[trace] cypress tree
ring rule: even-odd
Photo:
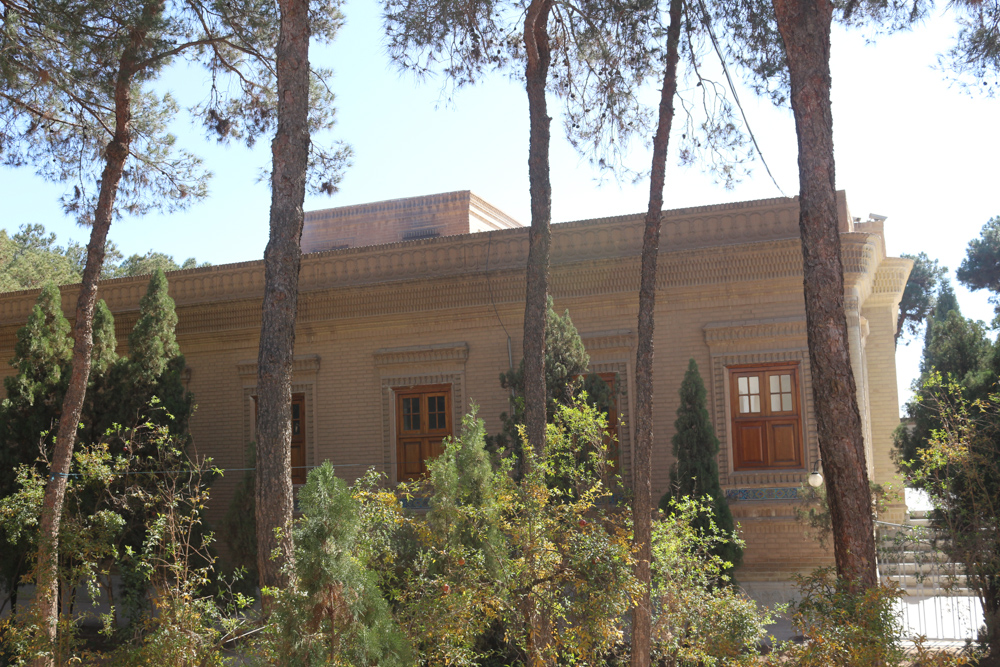
[[[145,296],[141,299],[139,317],[129,337],[129,356],[123,359],[115,357],[109,343],[101,343],[108,369],[105,380],[96,380],[92,415],[93,435],[99,437],[115,423],[128,428],[147,420],[168,426],[173,434],[185,434],[193,405],[192,396],[184,389],[183,376],[186,364],[177,344],[175,332],[177,320],[174,300],[168,295],[168,281],[162,269],[156,269],[151,275]],[[95,317],[95,364],[98,356],[97,322],[105,322],[101,339],[114,339],[113,319],[108,311],[106,319]],[[158,400],[160,409],[149,410],[154,395]]]
[[[96,442],[103,436],[110,423],[105,423],[108,411],[107,406],[115,405],[119,399],[115,394],[112,378],[115,374],[116,367],[121,361],[117,353],[117,342],[114,317],[104,300],[99,300],[95,305],[93,324],[93,346],[91,354],[91,372],[88,378],[88,386],[81,414],[82,429],[77,433],[81,442]]]
[[[0,491],[9,494],[15,468],[19,463],[32,463],[39,455],[38,445],[40,433],[53,431],[58,421],[62,399],[65,393],[72,350],[69,324],[62,312],[60,291],[54,283],[48,283],[43,287],[25,325],[18,330],[14,356],[9,364],[17,370],[16,375],[4,379],[7,396],[3,403],[0,424]]]
[[[40,457],[40,439],[43,432],[51,433],[44,443],[46,455],[50,454],[52,437],[58,422],[62,400],[66,390],[72,347],[69,324],[62,312],[60,291],[54,283],[48,283],[42,289],[25,325],[18,330],[14,356],[9,364],[17,370],[17,374],[4,379],[7,397],[0,406],[0,498],[15,492],[16,472],[19,465],[33,465]],[[17,602],[17,587],[27,570],[29,545],[26,537],[11,545],[6,536],[0,532],[0,569],[0,582],[13,609]]]
[[[104,376],[108,371],[118,360],[114,316],[103,299],[96,302],[93,324],[93,343],[91,367],[91,375]]]
[[[129,356],[133,379],[137,382],[153,383],[164,373],[170,360],[179,355],[179,348],[176,342],[175,331],[177,320],[174,300],[168,295],[168,283],[164,271],[158,268],[151,274],[146,294],[140,302],[140,316],[133,330],[129,336]]]
[[[710,497],[712,503],[712,516],[701,515],[695,523],[695,527],[706,533],[713,522],[719,530],[731,534],[735,529],[734,521],[720,485],[717,458],[719,442],[715,435],[706,405],[706,391],[696,363],[692,357],[680,388],[680,402],[675,423],[675,434],[672,440],[675,462],[671,472],[671,491],[664,495],[660,503],[661,509],[668,511],[671,497],[678,499],[687,496],[694,498]],[[742,548],[731,542],[725,542],[712,551],[736,567],[742,560]]]

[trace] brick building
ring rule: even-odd
[[[417,474],[443,435],[453,431],[470,404],[477,403],[491,433],[499,431],[499,414],[508,409],[508,395],[499,385],[498,374],[520,359],[528,229],[467,191],[311,212],[306,215],[293,386],[293,465],[309,467],[328,459],[350,480],[373,465],[393,481]],[[796,197],[664,211],[657,289],[653,482],[654,498],[667,491],[678,389],[690,357],[699,362],[720,449],[721,481],[748,546],[739,577],[742,582],[786,580],[790,573],[832,563],[832,551],[818,548],[794,519],[798,490],[818,461],[803,299]],[[254,391],[264,263],[254,261],[174,272],[168,276],[179,319],[177,337],[190,369],[188,384],[199,407],[190,424],[197,450],[223,468],[245,468],[246,444],[254,439]],[[641,214],[555,224],[552,228],[551,289],[557,310],[568,309],[591,357],[591,370],[616,378],[623,477],[630,480],[638,283],[643,218]],[[842,191],[838,196],[851,350],[871,475],[878,483],[892,480],[891,433],[899,422],[894,353],[896,310],[912,263],[886,255],[882,222],[852,219]],[[98,292],[115,314],[120,350],[124,350],[148,281],[142,277],[104,281]],[[17,328],[24,324],[38,292],[0,294],[0,358],[11,358]],[[239,477],[236,473],[216,482],[210,518],[221,518]],[[72,316],[78,288],[63,288],[63,311]],[[902,519],[903,505],[890,507],[890,520]]]

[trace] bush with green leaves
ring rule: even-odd
[[[123,440],[117,448],[109,445],[110,436],[93,445],[83,445],[74,454],[60,531],[60,633],[55,648],[57,665],[84,659],[74,639],[78,622],[94,616],[93,603],[101,596],[113,606],[102,618],[106,634],[125,645],[101,664],[130,665],[166,664],[181,665],[221,664],[221,646],[238,634],[246,622],[238,612],[251,602],[240,596],[217,597],[220,586],[214,574],[214,557],[210,550],[212,535],[203,529],[203,515],[208,499],[208,484],[218,473],[207,460],[194,460],[186,454],[183,440],[172,434],[167,426],[148,423],[112,436]],[[19,490],[0,500],[0,522],[9,540],[27,540],[33,554],[46,480],[35,466],[22,465],[18,472]],[[40,640],[30,610],[13,615],[4,632],[4,642],[14,662],[29,661],[37,652],[50,650]],[[143,601],[116,598],[112,573],[130,572]],[[140,548],[134,550],[125,532],[137,517],[145,517]],[[120,632],[122,606],[133,622],[126,633]],[[76,599],[76,591],[82,586],[89,593],[91,607]]]
[[[152,494],[148,483],[134,488],[149,510],[144,542],[139,553],[125,545],[123,557],[132,562],[134,570],[150,594],[151,606],[138,624],[134,623],[122,646],[100,663],[116,667],[139,667],[157,665],[210,667],[228,664],[224,648],[241,637],[253,624],[253,617],[248,612],[254,600],[233,591],[232,581],[223,581],[216,574],[216,560],[211,548],[215,536],[203,527],[203,514],[209,500],[208,482],[219,474],[208,459],[193,459],[185,454],[181,442],[164,426],[149,425],[157,442],[157,457],[164,466],[162,474],[153,475]],[[113,612],[105,618],[105,634],[114,635],[116,625]]]
[[[60,529],[61,548],[58,569],[61,595],[57,605],[60,612],[56,644],[51,646],[42,637],[32,609],[16,607],[0,628],[0,638],[7,661],[13,664],[27,662],[38,655],[53,651],[57,664],[65,664],[79,657],[79,646],[76,638],[78,622],[91,615],[82,609],[84,601],[77,599],[77,591],[82,585],[93,603],[110,580],[111,568],[119,556],[118,546],[126,521],[110,506],[108,490],[115,475],[120,474],[126,465],[123,460],[110,454],[105,443],[79,449],[74,455],[73,471],[67,485],[64,514]],[[37,532],[46,480],[36,467],[23,464],[16,470],[16,491],[0,499],[0,530],[8,543],[0,545],[5,551],[13,544],[25,549],[26,569],[30,572],[37,547]]]
[[[531,655],[582,663],[599,661],[623,641],[623,620],[636,593],[627,517],[602,503],[611,494],[603,480],[608,458],[605,415],[579,400],[570,406],[558,405],[548,427],[545,450],[540,456],[529,448],[524,450],[525,473],[515,480],[509,459],[501,458],[498,466],[493,466],[487,453],[483,423],[472,413],[464,419],[461,437],[445,442],[443,455],[428,464],[429,476],[417,489],[430,495],[431,508],[425,520],[413,518],[418,548],[402,579],[399,615],[425,661],[436,664],[469,664],[489,660],[524,661]]]
[[[547,304],[545,335],[545,357],[544,362],[547,404],[546,409],[547,419],[551,422],[559,405],[572,405],[581,391],[586,392],[588,403],[607,413],[614,403],[611,387],[597,374],[588,372],[589,358],[581,338],[567,311],[560,316],[554,309],[551,295]],[[520,461],[522,440],[518,429],[524,424],[524,363],[523,358],[519,367],[500,374],[500,385],[511,392],[511,412],[501,413],[502,431],[494,437],[487,437],[487,442],[492,450],[504,449]],[[516,472],[520,473],[520,467],[516,466]]]
[[[900,639],[902,627],[893,603],[901,596],[899,589],[883,586],[857,590],[850,582],[837,578],[833,568],[821,568],[806,576],[796,578],[802,598],[791,606],[792,622],[807,639],[801,645],[786,645],[782,659],[799,667],[882,667],[899,664],[903,656]]]
[[[670,499],[666,518],[654,523],[652,538],[653,560],[651,564],[653,613],[652,640],[654,655],[666,666],[752,665],[758,662],[758,645],[766,636],[765,626],[773,621],[771,611],[758,608],[756,603],[731,585],[728,573],[732,566],[721,554],[729,543],[741,548],[743,543],[735,532],[723,528],[711,520],[714,499],[708,496],[699,498]]]
[[[1000,664],[1000,394],[990,393],[984,398],[970,400],[964,387],[954,379],[931,373],[922,389],[925,409],[931,412],[940,425],[904,467],[908,482],[926,491],[934,507],[932,522],[939,536],[938,546],[960,565],[969,587],[974,590],[982,603],[984,622],[979,634],[979,643],[987,653],[979,663],[993,667]]]

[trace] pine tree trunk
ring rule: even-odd
[[[773,0],[778,26],[785,44],[791,81],[791,101],[798,139],[800,187],[800,228],[804,265],[804,287],[808,339],[817,427],[832,523],[834,548],[838,575],[861,589],[877,585],[874,535],[861,420],[857,402],[855,380],[850,362],[844,299],[844,284],[836,201],[831,98],[830,51],[832,4],[827,0]]]
[[[533,0],[526,13],[524,37],[527,56],[526,77],[530,126],[528,167],[531,214],[523,340],[525,420],[528,441],[539,455],[544,445],[546,418],[546,387],[544,371],[544,352],[549,260],[551,233],[551,187],[549,172],[550,119],[547,114],[545,92],[550,56],[547,26],[553,0]]]
[[[656,277],[662,214],[667,152],[674,113],[673,100],[675,96],[682,0],[671,0],[664,79],[660,98],[657,131],[654,136],[648,209],[646,214],[641,258],[636,373],[636,443],[633,459],[634,475],[633,516],[636,553],[636,577],[641,587],[641,593],[633,611],[631,667],[649,667],[651,643],[651,516],[653,509],[651,481],[653,370]]]
[[[131,145],[132,99],[131,90],[138,50],[145,40],[148,26],[154,15],[162,11],[162,4],[156,0],[144,6],[142,18],[135,28],[129,45],[122,57],[115,86],[115,132],[105,151],[106,157],[75,314],[73,354],[70,379],[63,401],[48,483],[46,487],[39,527],[39,543],[36,576],[35,614],[50,646],[54,646],[57,636],[59,594],[58,565],[59,543],[58,539],[67,482],[79,423],[89,378],[93,340],[93,318],[99,280],[105,257],[105,247],[114,212],[118,189]],[[34,659],[35,666],[53,667],[56,661],[53,654]]]
[[[307,123],[309,86],[308,48],[310,31],[307,0],[280,0],[280,33],[277,51],[278,127],[272,144],[273,162],[269,242],[265,251],[265,283],[258,362],[257,393],[258,399],[256,469],[256,524],[258,547],[257,559],[260,586],[284,586],[288,583],[282,567],[292,559],[291,525],[293,505],[291,475],[291,386],[301,249],[306,171],[310,137]],[[271,557],[276,548],[280,556],[276,560]]]
[[[551,185],[549,175],[550,118],[547,114],[545,91],[551,56],[547,30],[553,0],[532,0],[525,16],[524,37],[527,58],[526,79],[529,113],[529,186],[531,213],[531,224],[529,232],[529,251],[526,275],[526,296],[523,337],[525,422],[528,445],[539,455],[543,453],[546,424],[547,397],[544,366],[545,329],[547,313],[548,276],[551,233]],[[525,613],[528,626],[528,664],[537,667],[550,664],[548,619],[529,590],[525,600]]]

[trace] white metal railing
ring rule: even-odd
[[[927,527],[877,521],[879,572],[881,583],[897,585],[904,593],[896,602],[903,638],[913,640],[921,636],[933,642],[961,642],[974,641],[983,622],[983,608],[976,591],[969,588],[962,566],[952,562],[937,546],[933,531]]]

